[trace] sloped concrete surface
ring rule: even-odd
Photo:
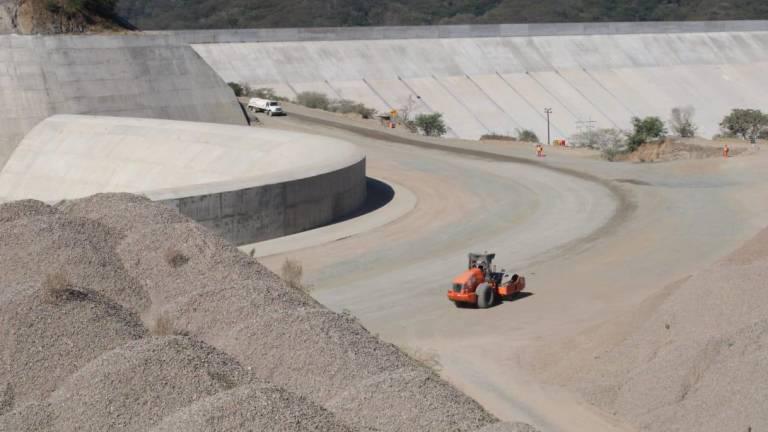
[[[39,122],[52,114],[98,114],[116,116],[145,117],[236,124],[245,124],[246,120],[231,91],[223,80],[187,45],[172,45],[146,37],[128,36],[66,36],[48,37],[7,35],[0,37],[0,155],[0,167],[4,164],[23,137]]]
[[[169,33],[164,38],[192,42],[195,50],[227,81],[247,82],[255,87],[272,87],[282,96],[293,97],[296,92],[311,90],[359,101],[381,110],[404,107],[409,97],[416,101],[413,112],[442,112],[449,127],[448,136],[475,139],[486,133],[514,134],[517,128],[532,129],[543,140],[546,136],[545,107],[552,107],[552,138],[565,138],[579,131],[588,120],[597,128],[629,128],[632,116],[658,116],[666,120],[673,107],[691,105],[697,110],[695,118],[701,135],[707,137],[719,132],[719,122],[733,108],[758,108],[763,106],[768,90],[768,23],[761,21],[748,22],[569,24],[519,26],[457,26],[418,28],[377,28],[365,30],[329,29],[313,32],[296,29],[227,32]]]
[[[0,173],[0,202],[31,198],[51,202],[82,197],[101,192],[124,192],[141,193],[154,200],[165,202],[236,243],[249,243],[294,233],[326,224],[358,208],[366,197],[365,156],[355,145],[342,140],[299,133],[241,126],[149,119],[68,115],[57,115],[44,120],[29,133]]]

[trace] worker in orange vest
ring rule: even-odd
[[[726,144],[724,144],[723,151],[723,156],[724,158],[728,158],[729,154],[729,146]]]

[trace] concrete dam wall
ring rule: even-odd
[[[552,108],[552,138],[566,138],[590,124],[597,128],[629,128],[631,117],[655,115],[667,120],[672,107],[693,105],[700,136],[710,137],[719,131],[719,122],[733,107],[768,109],[768,23],[760,21],[742,22],[464,26],[351,29],[220,31],[166,33],[167,40],[186,41],[227,81],[246,82],[255,87],[272,87],[281,95],[293,98],[299,91],[318,91],[334,98],[345,98],[362,102],[383,112],[408,106],[415,112],[443,112],[451,136],[472,139],[488,133],[514,134],[515,129],[531,129],[542,139],[546,139],[545,108]]]
[[[130,36],[62,36],[51,37],[7,35],[0,37],[0,155],[0,168],[4,165],[24,135],[42,120],[53,114],[99,114],[115,116],[141,117],[239,124],[247,123],[228,85],[187,45],[173,45],[152,37]]]

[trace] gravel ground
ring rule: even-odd
[[[146,203],[160,213],[148,220],[136,217],[126,217],[125,204],[112,205],[110,201],[125,199],[120,195],[105,195],[65,206],[72,214],[94,219],[125,234],[117,250],[129,273],[142,280],[156,308],[171,317],[177,327],[233,355],[259,377],[305,397],[331,410],[344,422],[356,428],[386,430],[418,430],[461,431],[473,430],[497,421],[476,403],[391,345],[384,343],[364,329],[354,318],[331,312],[303,292],[286,287],[281,280],[267,269],[203,228],[193,223],[174,219],[170,214],[173,210]],[[173,267],[166,262],[170,250],[185,257],[185,265]]]
[[[493,416],[426,367],[371,334],[352,316],[331,312],[301,291],[288,287],[270,271],[208,231],[166,207],[128,194],[105,194],[50,207],[31,201],[0,205],[0,267],[10,270],[0,274],[2,374],[0,378],[0,430],[212,430],[264,430],[287,431],[354,430],[409,431],[473,431],[498,422]],[[161,317],[168,336],[149,336],[147,328],[157,328]]]
[[[218,394],[195,403],[167,418],[151,431],[156,432],[174,432],[178,431],[199,432],[214,430],[218,432],[257,431],[286,432],[299,432],[352,431],[348,427],[339,422],[333,414],[321,407],[277,387],[254,384],[243,386]]]
[[[768,398],[768,348],[768,229],[705,273],[694,276],[681,285],[634,333],[615,348],[598,356],[589,370],[579,377],[581,390],[593,403],[630,421],[643,430],[658,431],[683,431],[768,430],[768,413],[765,403]]]
[[[49,300],[46,293],[42,289],[20,296],[0,306],[0,382],[5,382],[12,388],[15,405],[44,400],[52,392],[70,375],[103,353],[130,342],[145,337],[147,332],[137,316],[96,293],[73,290],[69,293],[70,299],[63,299],[54,303]]]
[[[540,432],[536,428],[524,423],[512,423],[504,422],[502,423],[497,423],[486,427],[477,432]]]

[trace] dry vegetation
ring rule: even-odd
[[[291,287],[308,293],[310,290],[309,286],[303,283],[303,266],[299,261],[292,259],[286,259],[281,266],[281,277],[286,284]]]
[[[182,266],[188,263],[190,258],[180,251],[176,249],[170,248],[166,250],[164,257],[166,263],[172,267],[177,268]]]
[[[69,280],[65,274],[60,272],[47,274],[43,283],[43,301],[50,304],[56,304],[67,301],[81,299],[86,295],[81,291],[77,290]]]

